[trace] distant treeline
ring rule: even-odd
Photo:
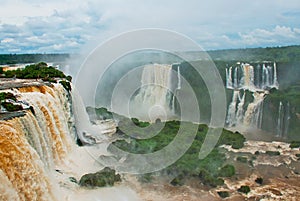
[[[267,60],[270,61],[283,62],[287,62],[300,61],[300,45],[296,45],[292,46],[277,47],[255,48],[235,49],[217,50],[208,51],[208,53],[213,60],[230,61],[263,61]],[[0,54],[0,65],[5,64],[28,63],[37,63],[42,61],[45,62],[62,62],[71,56],[66,53],[62,54]],[[189,52],[192,54],[194,52]]]
[[[213,60],[234,61],[266,61],[287,62],[300,61],[300,45],[296,45],[292,46],[278,47],[256,48],[236,49],[220,50],[208,51],[209,56],[210,55]]]
[[[0,65],[7,64],[27,63],[31,63],[46,62],[62,62],[69,58],[71,56],[68,54],[0,54]]]

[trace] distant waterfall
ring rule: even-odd
[[[243,75],[244,75],[242,78],[242,84],[243,88],[251,90],[255,87],[254,82],[254,71],[253,66],[252,66],[248,64],[244,64],[240,65],[242,66]],[[236,86],[238,86],[237,84]]]
[[[252,91],[261,91],[265,90],[269,88],[278,88],[277,71],[276,63],[275,62],[273,63],[267,62],[262,64],[262,68],[259,63],[255,66],[245,63],[238,63],[237,65],[226,68],[226,87],[229,89],[244,89]]]
[[[265,96],[265,93],[254,92],[253,94],[254,98],[254,101],[248,105],[247,109],[245,113],[244,121],[244,125],[248,126],[252,126],[258,128],[262,127],[261,126],[262,112],[263,101]]]
[[[227,117],[226,121],[228,127],[239,126],[252,127],[257,128],[261,128],[262,123],[263,103],[264,98],[267,92],[271,88],[278,88],[279,86],[277,78],[277,70],[276,63],[266,62],[259,64],[251,65],[246,63],[242,63],[238,62],[237,64],[226,69],[226,88],[229,89],[234,90],[233,92],[232,99],[228,107]],[[246,106],[245,105],[246,90],[248,93],[252,93],[253,97],[253,101]],[[245,106],[247,108],[244,110]]]
[[[280,87],[279,86],[278,80],[277,77],[277,69],[275,61],[273,65],[274,65],[274,71],[273,82],[273,86],[276,88]]]
[[[180,66],[178,66],[177,69],[177,90],[180,90],[181,88],[181,77],[180,70]]]
[[[229,105],[227,115],[227,123],[229,127],[235,126],[236,122],[236,107],[239,95],[239,91],[237,90],[236,89],[233,93],[232,100],[230,104]]]
[[[245,97],[246,93],[245,90],[241,99],[240,94],[239,96],[239,100],[238,107],[236,115],[236,122],[237,124],[241,124],[243,122],[244,116],[244,109]]]
[[[232,68],[231,66],[228,70],[226,67],[226,86],[228,89],[232,89],[233,88],[232,75]],[[236,77],[235,77],[236,79],[238,78]]]
[[[134,113],[139,118],[143,120],[148,120],[155,121],[157,118],[166,120],[175,115],[174,114],[175,101],[174,96],[171,92],[172,90],[176,92],[176,89],[181,89],[180,67],[177,68],[177,88],[174,89],[174,83],[172,83],[171,75],[172,71],[172,65],[162,64],[152,64],[144,66],[142,74],[141,81],[141,87],[137,95],[133,98],[133,102],[136,108],[140,109]]]
[[[290,117],[290,109],[289,102],[288,102],[284,105],[281,100],[279,103],[278,110],[277,124],[276,131],[276,135],[279,137],[286,137],[288,132],[289,123]]]

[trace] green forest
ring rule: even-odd
[[[260,61],[266,61],[287,62],[300,61],[300,48],[299,44],[294,46],[275,47],[257,48],[236,49],[220,50],[208,51],[208,54],[211,56],[212,60],[235,61],[243,61],[247,62]]]
[[[69,58],[71,56],[68,54],[0,54],[0,65],[9,64],[28,63],[49,62],[62,62]]]
[[[240,60],[249,62],[252,61],[263,61],[267,60],[279,62],[285,62],[300,61],[300,45],[296,45],[292,46],[275,47],[257,48],[234,49],[218,50],[212,50],[206,51],[214,61],[240,61]],[[27,63],[48,62],[60,61],[60,62],[64,61],[72,56],[68,53],[56,54],[50,54],[44,53],[46,54],[0,54],[0,65],[7,64]]]

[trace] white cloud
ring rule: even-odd
[[[282,26],[277,25],[276,27],[271,30],[260,29],[256,29],[250,32],[246,33],[240,33],[241,40],[246,44],[250,45],[269,44],[273,42],[284,43],[289,44],[295,42],[298,44],[300,43],[300,33],[298,29],[294,29],[290,27]]]
[[[14,39],[12,38],[6,38],[2,40],[1,39],[1,43],[10,43],[14,41]]]
[[[9,43],[1,43],[4,47],[0,51],[11,48],[18,48],[22,51],[32,52],[45,51],[68,51],[77,52],[83,44],[96,38],[98,43],[119,33],[133,29],[144,28],[159,28],[170,29],[185,34],[198,42],[206,49],[232,48],[237,47],[291,44],[291,39],[295,43],[300,44],[299,38],[300,26],[298,21],[300,5],[298,0],[275,1],[268,0],[264,1],[256,0],[248,1],[232,0],[215,2],[194,0],[187,1],[169,0],[164,1],[118,0],[109,1],[105,0],[91,0],[87,1],[73,0],[55,0],[51,1],[29,0],[2,0],[0,10],[0,41],[10,38],[14,40]]]
[[[292,31],[292,28],[284,26],[276,26],[274,30],[273,31],[274,35],[277,35],[289,38],[295,38],[297,34],[293,29]]]

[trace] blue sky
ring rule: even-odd
[[[169,29],[184,34],[198,43],[206,50],[234,48],[277,46],[300,44],[300,0],[253,0],[249,1],[233,0],[216,0],[212,1],[192,0],[187,1],[177,0],[96,0],[92,1],[72,0],[54,0],[50,1],[30,0],[0,0],[0,53],[38,53],[63,52],[78,53],[91,44],[95,45],[117,34],[135,29],[148,28],[158,28]]]

